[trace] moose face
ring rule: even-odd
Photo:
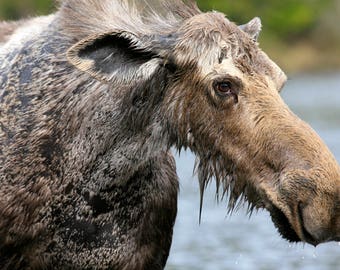
[[[303,241],[315,245],[326,241],[339,240],[340,234],[340,169],[333,156],[315,132],[305,123],[293,114],[280,97],[279,92],[287,79],[279,67],[260,50],[256,42],[261,26],[259,19],[254,19],[246,25],[239,27],[227,20],[223,14],[214,12],[192,16],[170,32],[144,35],[119,30],[92,36],[74,45],[68,52],[68,60],[79,69],[110,85],[112,89],[129,89],[129,96],[143,88],[148,96],[143,102],[144,106],[148,111],[153,110],[153,116],[148,120],[161,122],[162,129],[159,133],[166,138],[168,144],[191,149],[198,158],[197,168],[202,194],[206,185],[211,178],[215,177],[218,187],[223,185],[223,192],[229,192],[229,207],[233,208],[241,196],[254,207],[264,207],[270,212],[274,223],[283,237],[291,241]],[[152,93],[158,97],[152,99]]]
[[[315,132],[305,123],[295,116],[284,103],[279,94],[287,77],[258,47],[255,41],[261,27],[259,19],[255,19],[248,24],[239,28],[221,16],[213,13],[194,18],[181,29],[184,37],[176,48],[179,62],[189,65],[188,70],[193,69],[185,75],[172,92],[167,103],[171,103],[171,118],[177,119],[177,129],[183,145],[193,150],[199,157],[198,172],[202,191],[210,178],[214,176],[218,183],[222,183],[230,192],[230,206],[232,208],[241,194],[256,207],[264,207],[270,211],[273,220],[283,237],[291,241],[304,241],[315,245],[324,241],[339,240],[340,232],[340,216],[339,203],[340,189],[340,174],[339,167],[334,158]]]

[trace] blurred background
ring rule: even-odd
[[[297,115],[308,122],[319,133],[340,162],[340,0],[198,0],[201,10],[218,10],[227,14],[228,18],[238,24],[242,24],[257,16],[262,19],[263,29],[259,40],[262,49],[290,75],[282,97]],[[326,243],[315,248],[308,245],[290,244],[281,239],[266,212],[262,211],[253,214],[250,219],[243,208],[231,216],[227,216],[225,202],[216,203],[213,183],[206,193],[201,225],[198,221],[199,205],[199,192],[197,180],[193,175],[194,157],[189,151],[176,156],[181,190],[179,201],[179,212],[175,228],[173,244],[166,270],[216,270],[233,269],[283,270],[288,269],[317,270],[340,270],[340,243]],[[0,20],[13,20],[23,17],[47,14],[56,9],[53,0],[0,0]]]

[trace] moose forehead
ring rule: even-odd
[[[280,90],[286,81],[286,76],[283,72],[258,46],[257,42],[248,34],[242,30],[235,24],[227,19],[224,14],[216,12],[210,12],[203,14],[197,15],[186,21],[179,30],[180,35],[180,39],[175,49],[176,58],[177,62],[183,65],[194,64],[204,77],[212,72],[221,74],[222,73],[237,77],[241,79],[246,75],[251,75],[256,74],[268,77],[274,82],[276,88]]]

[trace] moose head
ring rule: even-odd
[[[270,212],[273,222],[284,238],[294,242],[302,241],[315,245],[323,242],[340,240],[340,171],[339,166],[327,147],[309,125],[302,121],[289,109],[280,96],[280,92],[286,81],[286,75],[259,47],[257,41],[261,28],[261,21],[257,17],[244,26],[237,26],[219,12],[202,13],[195,7],[190,5],[178,11],[184,19],[179,21],[173,18],[148,28],[145,22],[139,24],[141,29],[130,27],[131,31],[117,28],[85,37],[68,51],[68,59],[74,66],[115,89],[130,89],[124,104],[138,104],[139,110],[132,117],[135,132],[148,133],[148,138],[158,147],[188,148],[197,155],[197,170],[202,196],[207,183],[212,179],[216,180],[217,188],[229,193],[229,206],[231,210],[241,197],[255,208],[265,208]]]

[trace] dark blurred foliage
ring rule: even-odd
[[[229,19],[239,24],[245,23],[256,16],[261,18],[263,25],[263,31],[261,35],[260,41],[264,49],[270,51],[276,59],[281,59],[284,66],[289,67],[290,63],[285,56],[282,56],[282,51],[291,50],[291,57],[296,59],[295,55],[302,59],[302,68],[306,65],[313,65],[309,59],[314,55],[318,55],[319,50],[323,53],[328,50],[327,62],[319,63],[315,63],[314,66],[323,65],[340,66],[340,60],[335,62],[334,55],[340,56],[340,26],[339,22],[340,12],[340,0],[230,0],[196,0],[203,11],[216,10],[224,12]],[[13,20],[23,17],[47,14],[54,10],[56,0],[0,0],[0,19]],[[303,51],[307,51],[310,55],[306,54],[303,59]],[[293,50],[298,46],[298,50]]]
[[[214,9],[224,11],[230,19],[238,23],[241,23],[252,18],[252,17],[257,16],[261,18],[266,31],[273,35],[280,37],[284,40],[288,40],[297,39],[301,36],[310,33],[316,26],[319,22],[320,17],[331,4],[333,0],[280,0],[231,0],[229,1],[213,0],[208,1],[200,0],[199,3],[203,9]]]
[[[15,20],[29,15],[33,16],[46,14],[52,11],[54,7],[54,0],[0,0],[0,18],[10,20]]]

